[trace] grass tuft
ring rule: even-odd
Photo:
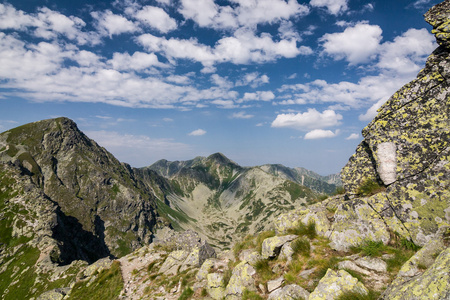
[[[369,196],[385,191],[385,187],[384,186],[379,184],[376,180],[372,179],[365,179],[367,180],[363,181],[356,191],[357,195],[362,196]]]
[[[310,252],[311,246],[309,240],[303,237],[300,237],[292,242],[291,245],[292,248],[294,252],[294,254],[300,254],[306,256],[304,257],[308,257],[310,256]]]
[[[310,221],[307,225],[303,224],[301,221],[294,227],[289,229],[287,233],[303,236],[307,236],[310,240],[314,239],[317,235],[315,222],[314,221]]]

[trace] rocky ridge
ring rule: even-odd
[[[169,206],[174,210],[185,215],[184,219],[176,223],[172,216],[171,223],[179,229],[190,229],[198,232],[217,248],[230,248],[233,241],[238,240],[248,234],[253,234],[269,229],[275,218],[282,213],[304,206],[317,200],[321,195],[285,176],[275,174],[265,167],[241,167],[219,152],[208,157],[198,157],[192,160],[170,162],[166,160],[161,160],[143,170],[150,169],[165,177],[173,187],[174,193],[168,193],[165,199]],[[325,186],[334,191],[336,187],[318,179],[314,179],[316,183],[320,182]]]

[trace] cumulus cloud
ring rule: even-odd
[[[307,140],[312,139],[316,139],[331,138],[336,136],[339,132],[339,130],[337,130],[334,132],[330,130],[316,129],[315,129],[311,131],[307,133],[306,132],[304,139]]]
[[[219,29],[235,29],[239,27],[253,27],[258,24],[270,23],[271,24],[283,20],[287,20],[292,17],[305,15],[309,13],[308,6],[299,4],[296,0],[283,1],[285,0],[260,0],[256,1],[236,0],[231,1],[236,5],[230,6],[222,6],[217,4],[212,0],[182,0],[179,11],[186,19],[190,19],[197,23],[200,27],[207,27]]]
[[[134,32],[138,30],[138,27],[134,23],[123,16],[112,13],[109,9],[103,12],[91,12],[92,17],[96,20],[97,24],[97,28],[101,34],[106,35],[110,37],[124,33],[130,32]]]
[[[353,133],[349,135],[346,139],[347,140],[353,140],[361,138],[359,137],[361,136],[357,133]]]
[[[274,99],[275,97],[274,93],[271,91],[256,91],[258,92],[250,93],[244,93],[244,96],[241,102],[246,101],[270,101]]]
[[[310,5],[314,7],[326,7],[329,13],[335,15],[337,15],[344,12],[348,10],[347,1],[348,0],[310,0]]]
[[[260,75],[259,72],[251,72],[253,73],[248,73],[246,74],[240,79],[236,82],[236,86],[244,86],[249,85],[253,88],[255,88],[264,84],[269,83],[269,77],[266,75]]]
[[[153,28],[157,29],[162,33],[166,33],[173,30],[177,29],[177,24],[175,20],[168,15],[162,8],[151,6],[145,6],[134,15],[136,19],[137,19]]]
[[[320,40],[323,44],[323,52],[337,60],[345,59],[351,64],[356,64],[366,62],[374,55],[378,53],[382,36],[382,29],[377,25],[371,25],[365,22],[360,22],[353,26],[347,28],[342,32],[329,34],[325,34]]]
[[[294,113],[281,114],[277,115],[276,119],[272,123],[271,127],[280,128],[290,128],[299,130],[303,130],[320,129],[339,125],[341,120],[343,119],[342,115],[338,114],[332,110],[326,110],[321,113],[313,108],[309,108],[306,112],[294,114]]]
[[[74,41],[81,45],[88,44],[92,44],[94,45],[100,43],[100,39],[98,34],[91,32],[83,32],[82,30],[86,25],[84,21],[77,17],[71,16],[66,16],[60,13],[45,7],[40,8],[37,13],[29,14],[17,9],[10,4],[6,3],[7,4],[0,4],[0,18],[3,22],[0,22],[0,29],[11,29],[23,31],[31,29],[34,36],[48,40],[60,37],[64,37]]]
[[[245,113],[244,111],[240,111],[242,112],[237,112],[232,114],[231,117],[231,118],[236,119],[249,119],[254,117],[254,115]]]
[[[205,130],[201,129],[196,129],[198,130],[195,130],[189,133],[188,135],[191,136],[201,136],[206,134],[207,132]]]
[[[150,68],[151,67],[165,67],[167,66],[159,61],[157,56],[153,53],[145,53],[137,51],[130,56],[128,53],[114,53],[112,59],[107,61],[112,65],[114,69],[119,70],[136,70],[138,71]]]
[[[435,39],[433,35],[429,33],[427,29],[423,28],[424,29],[410,29],[401,35],[396,37],[393,42],[387,42],[383,44],[380,50],[380,58],[377,66],[380,68],[394,71],[396,73],[405,73],[416,74],[420,69],[423,62],[426,58],[436,47]]]
[[[205,67],[210,68],[215,64],[229,62],[235,64],[242,64],[261,63],[273,61],[279,58],[292,58],[301,55],[309,55],[313,52],[309,47],[301,46],[298,49],[296,40],[286,40],[274,41],[270,35],[265,33],[258,36],[251,30],[246,30],[242,29],[235,32],[233,36],[225,37],[221,39],[212,47],[201,43],[195,38],[185,39],[159,37],[149,34],[140,35],[137,40],[147,51],[160,53],[174,63],[176,59],[186,59],[202,63]]]

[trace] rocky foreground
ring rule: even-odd
[[[72,142],[77,139],[86,148],[95,147],[100,155],[88,156],[83,152],[72,151],[70,156],[57,156],[62,149],[49,142],[50,156],[31,156],[24,144],[11,147],[6,137],[0,146],[0,157],[6,167],[1,169],[0,223],[9,225],[0,227],[0,299],[318,299],[450,299],[450,93],[450,1],[445,1],[426,12],[426,21],[431,24],[439,46],[430,56],[417,78],[399,90],[380,108],[378,116],[363,130],[364,139],[342,171],[342,182],[346,192],[317,203],[299,207],[277,216],[273,222],[273,229],[247,236],[227,251],[218,251],[193,230],[175,232],[167,226],[169,222],[158,217],[155,198],[169,182],[148,171],[145,175],[118,162],[104,150],[81,135],[66,139],[60,144],[65,150],[77,149]],[[99,182],[80,173],[80,166],[82,172],[109,179]],[[62,199],[57,192],[77,201],[57,202],[51,199]],[[72,163],[81,159],[88,162],[85,166]],[[85,203],[79,210],[69,204],[75,203]],[[69,166],[82,175],[73,176]],[[124,217],[128,214],[139,216],[131,220]],[[61,189],[44,189],[54,185]],[[61,121],[58,126],[71,126]],[[106,201],[108,193],[114,201]],[[89,196],[96,190],[96,197]],[[152,181],[141,180],[152,177]]]

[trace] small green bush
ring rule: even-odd
[[[255,263],[254,267],[258,274],[264,282],[269,280],[272,279],[273,275],[273,273],[270,266],[269,261],[265,259],[260,259]]]
[[[337,186],[335,192],[332,194],[336,196],[337,195],[341,195],[345,194],[345,190],[343,186]]]

